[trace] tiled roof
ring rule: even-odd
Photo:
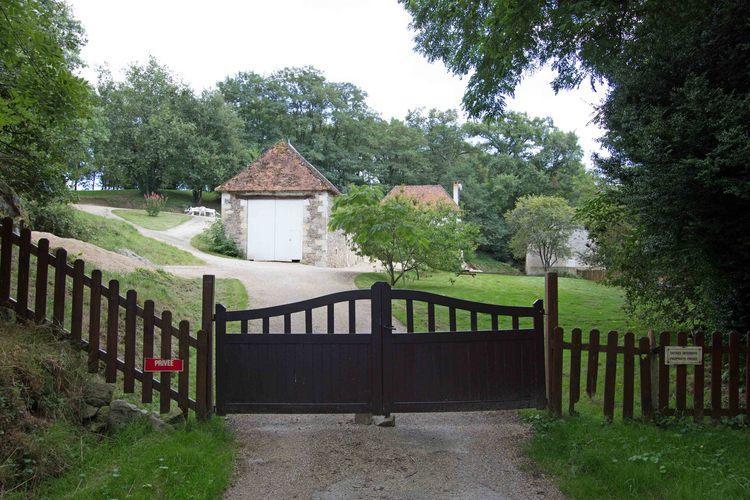
[[[403,197],[411,199],[419,203],[430,204],[447,204],[453,208],[459,208],[445,189],[440,185],[401,185],[393,187],[385,198]]]
[[[258,159],[232,178],[215,189],[220,192],[295,192],[328,191],[334,194],[339,194],[338,189],[329,181],[296,150],[292,145],[285,141],[280,141],[265,151]]]

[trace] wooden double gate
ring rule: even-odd
[[[395,412],[457,411],[542,407],[546,404],[542,300],[529,307],[502,306],[462,300],[420,291],[393,289],[386,283],[378,282],[369,289],[340,292],[300,302],[254,310],[228,311],[220,304],[216,306],[216,413],[369,413],[385,415]],[[357,332],[358,301],[369,301],[370,327],[368,332]],[[391,323],[393,303],[404,309],[406,320],[405,332],[396,332]],[[336,331],[335,307],[348,308],[348,324],[345,332]],[[325,332],[314,331],[313,310],[325,308]],[[292,314],[304,315],[304,332],[292,331]],[[435,328],[440,324],[449,324],[448,330]],[[457,329],[458,322],[470,328]]]

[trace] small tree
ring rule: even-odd
[[[519,199],[514,209],[506,213],[506,220],[513,235],[510,241],[511,248],[516,258],[522,258],[530,251],[538,255],[546,272],[561,258],[569,257],[571,251],[568,242],[571,234],[575,226],[573,222],[575,211],[563,198],[548,196],[526,196]]]
[[[405,274],[427,269],[446,270],[458,270],[462,264],[464,253],[474,251],[478,231],[473,224],[462,222],[457,212],[446,206],[418,204],[407,198],[399,197],[382,200],[383,194],[379,187],[351,187],[350,193],[339,196],[334,200],[330,226],[334,230],[341,230],[349,236],[354,251],[372,260],[380,261],[385,266],[391,285],[395,285]]]
[[[144,195],[145,205],[145,210],[149,216],[156,217],[164,207],[166,205],[167,197],[156,193],[152,193],[150,194]]]

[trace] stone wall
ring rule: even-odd
[[[367,261],[368,260],[357,255],[351,248],[350,241],[342,231],[328,231],[328,250],[327,263],[328,267],[350,267]]]
[[[242,256],[245,257],[247,248],[247,201],[228,193],[223,193],[221,199],[221,215],[225,230],[228,236],[235,241],[239,248]]]
[[[303,221],[303,242],[302,263],[323,267],[327,266],[328,236],[328,223],[330,212],[330,195],[326,192],[321,192],[313,195],[308,199],[308,203],[304,210]]]

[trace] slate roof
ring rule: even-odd
[[[327,191],[337,195],[341,192],[312,165],[287,141],[280,141],[267,150],[255,161],[235,176],[215,189],[220,192],[296,192]]]
[[[453,199],[441,185],[400,185],[392,188],[385,198],[403,197],[414,200],[418,203],[429,204],[446,204],[458,210],[458,206]]]

